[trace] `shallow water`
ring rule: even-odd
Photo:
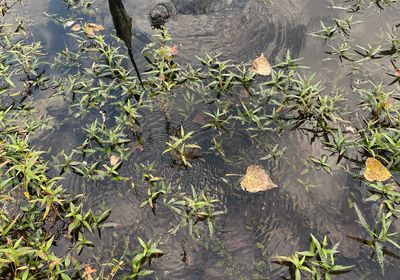
[[[171,131],[183,125],[186,131],[195,131],[193,140],[205,151],[209,150],[212,131],[201,128],[199,113],[204,107],[195,106],[181,112],[179,102],[171,110],[169,120],[160,112],[144,112],[143,149],[135,150],[121,169],[122,175],[129,176],[137,182],[135,189],[126,184],[105,180],[93,183],[75,175],[68,175],[64,184],[72,193],[86,192],[88,205],[96,209],[112,207],[113,211],[109,219],[116,227],[104,230],[102,238],[96,240],[97,250],[106,252],[115,245],[117,255],[121,253],[124,237],[134,241],[137,236],[152,240],[163,239],[162,249],[167,254],[152,265],[160,279],[285,279],[286,269],[272,262],[275,255],[288,255],[308,247],[309,233],[322,237],[325,233],[334,242],[341,242],[339,249],[344,257],[338,262],[357,265],[350,273],[341,275],[336,279],[381,279],[376,262],[369,259],[371,251],[349,237],[362,237],[363,233],[348,202],[349,195],[358,200],[357,182],[338,168],[330,175],[323,171],[312,170],[302,161],[310,156],[319,158],[323,152],[318,141],[311,143],[310,137],[298,131],[288,131],[281,134],[263,133],[255,142],[239,130],[223,138],[226,160],[211,152],[205,152],[188,170],[177,167],[167,156],[161,156]],[[304,57],[302,64],[309,66],[319,79],[325,80],[328,91],[339,87],[350,90],[350,80],[362,77],[377,79],[387,79],[380,67],[385,69],[389,66],[372,63],[369,71],[349,75],[349,70],[326,55],[324,41],[307,34],[320,29],[320,21],[330,20],[344,12],[333,8],[334,1],[312,0],[282,0],[278,1],[244,0],[216,0],[211,8],[197,14],[177,14],[167,24],[174,43],[179,46],[178,62],[197,63],[194,55],[201,56],[206,52],[215,53],[223,52],[223,57],[238,62],[248,62],[262,52],[275,64],[289,49],[294,57]],[[141,175],[136,164],[157,162],[157,175],[189,192],[191,184],[198,190],[206,189],[208,193],[219,198],[226,214],[217,220],[215,239],[195,243],[184,228],[175,234],[167,233],[179,222],[168,210],[161,207],[153,213],[149,207],[139,208],[147,193],[140,182]],[[33,38],[42,41],[50,56],[64,48],[67,38],[65,30],[51,21],[42,12],[67,16],[75,14],[61,0],[35,0],[35,4],[28,3],[18,11],[33,23]],[[52,147],[55,153],[61,147],[73,147],[81,142],[79,122],[66,125],[61,122],[66,114],[66,105],[59,101],[51,103],[39,96],[38,105],[55,119],[53,132],[36,143],[44,149]],[[144,45],[149,43],[154,32],[149,23],[147,15],[157,2],[145,0],[127,0],[123,2],[127,14],[133,19],[133,53],[142,72],[145,64],[140,52]],[[351,37],[362,45],[368,43],[381,28],[387,28],[398,22],[398,11],[388,9],[383,11],[371,10],[353,16],[358,20],[365,20],[368,24],[355,26]],[[243,174],[249,164],[258,164],[268,172],[279,188],[256,194],[245,193],[239,186],[239,177],[226,177],[226,174]],[[114,26],[107,1],[98,0],[95,4],[97,14],[83,17],[88,21],[99,23],[106,27],[105,33],[114,34]],[[261,160],[275,143],[288,148],[281,158]],[[398,279],[398,260],[388,258],[386,279]],[[306,189],[299,184],[298,179],[311,183],[315,188]]]

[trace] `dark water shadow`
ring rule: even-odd
[[[125,44],[128,50],[128,54],[136,73],[143,90],[145,90],[141,77],[139,70],[134,58],[132,48],[132,19],[127,13],[121,0],[108,0],[110,12],[111,13],[117,37],[121,39]]]

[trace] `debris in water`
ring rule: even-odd
[[[256,192],[268,190],[278,187],[271,179],[264,169],[256,165],[251,165],[247,167],[246,174],[242,179],[240,184],[243,190],[254,193]]]
[[[374,158],[367,158],[366,163],[366,168],[364,172],[364,175],[365,179],[371,182],[374,181],[383,182],[387,180],[392,177],[392,175],[386,167],[378,160]]]
[[[113,155],[110,157],[110,163],[113,167],[114,166],[120,161],[120,158],[117,156]]]
[[[81,29],[81,28],[80,24],[76,24],[71,27],[71,31],[76,32],[80,31]]]
[[[262,54],[260,56],[252,61],[252,70],[257,74],[264,76],[268,76],[271,74],[272,70],[272,68],[269,62],[262,52]]]
[[[85,33],[88,35],[94,36],[95,34],[95,32],[98,32],[104,30],[106,29],[101,25],[100,25],[93,23],[88,23],[85,27]]]
[[[71,21],[67,21],[64,23],[64,27],[70,27],[76,22],[72,20]]]

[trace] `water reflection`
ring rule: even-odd
[[[256,196],[245,195],[234,184],[226,186],[220,180],[227,173],[242,173],[246,165],[256,162],[268,152],[253,145],[239,133],[226,139],[224,148],[236,163],[230,166],[213,155],[207,155],[195,163],[193,168],[185,172],[170,167],[170,163],[159,159],[170,133],[162,125],[163,115],[152,112],[144,113],[146,131],[142,134],[146,141],[144,151],[135,152],[121,172],[131,176],[134,164],[156,161],[160,167],[158,175],[186,188],[192,184],[200,189],[213,187],[212,191],[227,205],[228,213],[218,225],[217,237],[222,241],[232,260],[229,264],[251,263],[252,259],[260,259],[259,253],[266,261],[277,254],[289,255],[296,249],[305,248],[309,232],[329,235],[333,242],[341,242],[340,250],[344,256],[361,262],[367,259],[363,250],[349,241],[346,235],[360,236],[356,226],[345,222],[352,220],[346,198],[350,196],[345,186],[354,186],[353,182],[342,174],[338,174],[334,177],[311,172],[303,176],[321,187],[308,190],[300,187],[297,181],[302,171],[301,159],[311,155],[319,158],[321,150],[319,145],[310,146],[308,137],[294,133],[280,137],[281,144],[288,147],[286,161],[269,160],[260,163],[280,184],[281,188],[273,193]],[[306,34],[314,23],[319,29],[319,20],[326,17],[331,18],[333,12],[325,7],[328,1],[308,0],[291,0],[273,1],[267,4],[260,0],[172,0],[178,13],[168,24],[173,40],[181,47],[179,57],[188,60],[194,60],[194,55],[202,56],[203,50],[215,52],[222,51],[236,61],[247,61],[263,51],[273,61],[289,49],[294,56],[306,56],[304,64],[315,66],[312,70],[329,74],[334,87],[340,83],[331,78],[339,72],[335,67],[328,72],[323,70],[322,59],[315,50],[317,46],[310,47],[310,40],[306,41]],[[98,185],[88,187],[89,197],[97,210],[101,204],[114,210],[110,220],[126,226],[118,230],[121,236],[131,236],[132,240],[138,235],[151,239],[163,235],[174,222],[165,210],[158,209],[156,219],[148,208],[138,208],[145,197],[126,193],[126,188],[102,182]],[[188,258],[187,264],[181,261],[183,242],[187,237],[183,231],[172,238],[163,249],[172,255],[158,262],[160,274],[169,271],[162,279],[224,279],[224,267],[212,268],[212,263],[219,263],[218,255],[202,251],[198,245],[186,246]],[[140,75],[133,54],[132,37],[141,42],[147,42],[151,35],[147,16],[156,3],[146,0],[127,0],[124,7],[122,0],[108,0],[109,8],[117,35],[126,45],[130,59],[141,82]],[[206,151],[209,147],[210,132],[203,130],[190,118],[195,112],[190,117],[180,118],[174,113],[171,121],[173,126],[183,125],[188,131],[196,131],[195,140]],[[80,139],[71,133],[72,129],[63,127],[63,132],[53,138],[75,144]],[[367,40],[365,34],[372,29],[361,25],[353,31],[358,43]],[[264,273],[278,277],[281,268],[268,263]],[[82,184],[82,179],[73,177],[67,184],[79,192]],[[109,15],[106,7],[101,6],[101,13],[95,22],[107,22]],[[60,32],[50,31],[53,25],[43,28],[53,41],[63,41],[54,39]],[[370,25],[379,26],[380,16]],[[224,190],[220,196],[215,192],[220,189]],[[60,5],[58,1],[50,1],[54,5]],[[138,183],[138,189],[147,190]],[[139,39],[137,33],[146,35]],[[106,5],[105,1],[97,1],[102,5]],[[342,188],[336,187],[333,183],[338,183]],[[358,279],[353,275],[347,279]],[[248,272],[241,268],[244,275]],[[272,141],[265,137],[267,143]],[[315,44],[321,45],[317,39]],[[196,276],[196,272],[204,277]],[[103,239],[102,244],[108,245]]]
[[[121,39],[125,44],[128,50],[128,54],[136,72],[138,78],[143,89],[144,89],[143,83],[140,74],[138,67],[133,56],[132,47],[132,19],[127,13],[121,0],[108,0],[110,12],[111,13],[117,37]]]

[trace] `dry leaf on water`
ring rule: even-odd
[[[80,31],[81,30],[81,26],[78,24],[76,24],[71,27],[71,31],[76,32]]]
[[[364,172],[364,175],[365,179],[371,182],[374,181],[383,182],[387,180],[392,177],[392,175],[386,167],[378,160],[374,158],[368,158],[366,161],[366,168]]]
[[[76,22],[72,20],[70,21],[66,21],[64,24],[65,27],[70,27]]]
[[[117,156],[113,155],[110,157],[110,163],[113,167],[114,166],[120,161],[120,158]]]
[[[395,77],[400,78],[400,68],[396,68],[394,74]]]
[[[242,188],[246,191],[254,193],[255,192],[263,191],[271,189],[278,187],[277,186],[271,179],[264,169],[256,165],[251,165],[247,167],[246,173],[242,180],[240,184]]]
[[[357,134],[357,130],[353,127],[352,126],[348,126],[344,128],[344,131],[348,133],[355,134]]]
[[[96,272],[97,270],[88,265],[84,268],[84,272],[82,276],[84,279],[89,280],[93,280],[93,277],[90,275]]]
[[[95,35],[95,32],[98,32],[106,29],[101,25],[100,25],[93,23],[88,23],[85,27],[85,33],[88,35],[93,35],[91,36]]]
[[[267,76],[271,74],[272,70],[272,68],[266,57],[265,57],[263,53],[260,56],[252,61],[252,69],[255,73],[260,75]]]

